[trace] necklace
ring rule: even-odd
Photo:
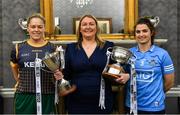
[[[89,43],[85,43],[87,44],[82,43],[82,46],[88,58],[91,56],[96,48],[97,43],[95,42],[91,42]]]
[[[89,46],[85,46],[84,45],[85,49],[89,50],[91,48],[90,44]]]
[[[84,44],[82,42],[82,47],[87,50],[94,49],[96,46],[96,42],[92,42],[94,43]]]

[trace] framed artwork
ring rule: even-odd
[[[108,34],[112,33],[112,18],[97,18],[99,27],[100,29],[100,34]],[[80,18],[78,16],[77,18],[73,18],[73,31],[75,35],[78,29],[79,22]]]

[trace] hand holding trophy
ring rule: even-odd
[[[64,69],[65,65],[64,52],[63,48],[61,47],[63,46],[61,46],[56,49],[58,50],[52,53],[48,54],[46,54],[46,56],[42,59],[44,60],[42,60],[49,69],[53,72],[57,71],[58,69],[62,69],[60,70]],[[67,95],[72,92],[76,90],[76,86],[73,85],[72,87],[69,82],[70,81],[68,81],[64,79],[60,80],[58,82],[58,92],[60,96],[64,96]]]
[[[117,79],[121,76],[118,76],[122,73],[125,73],[124,68],[123,70],[122,64],[128,64],[129,59],[131,58],[133,54],[127,49],[122,47],[116,46],[112,47],[111,47],[107,49],[107,55],[108,57],[106,66],[103,72],[102,71],[102,76],[111,80],[114,84],[119,84],[116,82],[116,78]],[[109,61],[110,58],[114,61],[117,63],[109,64]],[[110,51],[111,50],[113,51]]]

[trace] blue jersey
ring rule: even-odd
[[[165,102],[164,104],[165,96],[163,80],[165,78],[163,78],[165,74],[169,74],[174,72],[174,68],[173,63],[167,51],[157,46],[153,45],[152,46],[147,52],[143,52],[139,51],[138,47],[134,47],[130,49],[136,57],[135,67],[137,75],[136,74],[137,86],[137,96],[138,110],[147,111],[160,111],[164,109],[165,107]],[[129,87],[130,80],[128,83],[127,89],[126,106],[130,107],[130,90],[129,92],[130,86]]]

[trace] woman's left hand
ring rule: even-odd
[[[128,73],[122,73],[118,75],[120,77],[116,79],[116,83],[117,82],[121,84],[124,84],[129,80],[130,76]]]

